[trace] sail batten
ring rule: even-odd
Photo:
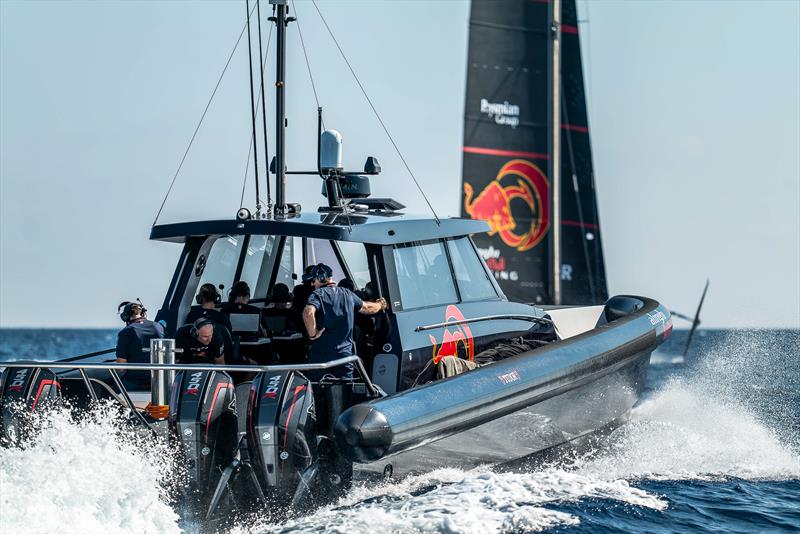
[[[549,84],[551,22],[548,1],[508,0],[501,3],[473,0],[470,21],[468,68],[464,121],[462,215],[487,221],[491,229],[487,235],[475,236],[475,242],[510,300],[552,304],[558,283],[563,304],[597,303],[608,299],[594,181],[589,130],[580,53],[580,36],[574,0],[562,0],[559,53],[560,70],[557,126],[548,115],[553,89]],[[559,194],[552,190],[550,173],[555,162],[561,174]],[[558,211],[559,249],[554,249],[553,211]],[[558,157],[553,157],[553,146],[558,146]],[[558,127],[558,137],[550,132]]]

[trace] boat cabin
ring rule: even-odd
[[[484,347],[515,332],[526,333],[537,326],[529,321],[504,317],[514,314],[544,316],[542,310],[523,304],[508,302],[468,236],[489,229],[484,221],[455,218],[440,219],[403,214],[379,204],[383,209],[368,209],[360,212],[294,214],[278,219],[231,219],[156,225],[151,232],[151,239],[184,244],[181,256],[157,319],[166,321],[169,334],[182,325],[193,304],[200,285],[210,283],[219,288],[224,301],[234,282],[245,281],[251,289],[251,304],[261,307],[269,305],[272,288],[280,282],[292,289],[300,283],[304,267],[322,262],[332,267],[336,282],[349,278],[365,301],[385,297],[390,309],[375,316],[368,344],[356,334],[353,339],[373,381],[390,394],[430,380],[435,373],[435,364],[442,356],[457,355],[470,360]],[[500,319],[456,325],[437,324],[504,313]]]

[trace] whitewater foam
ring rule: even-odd
[[[125,426],[123,413],[113,405],[101,405],[75,422],[67,409],[54,409],[43,413],[37,424],[40,430],[37,436],[19,448],[0,448],[0,533],[70,533],[147,532],[170,533],[179,532],[178,516],[168,504],[167,491],[173,472],[172,454],[164,443],[132,434]]]
[[[699,392],[683,379],[674,379],[634,409],[629,423],[618,429],[605,441],[601,452],[577,462],[576,466],[581,472],[606,478],[683,480],[733,477],[754,480],[760,479],[781,480],[800,478],[800,459],[789,444],[782,442],[777,433],[767,427],[744,406],[728,399],[721,399],[708,392]]]
[[[540,531],[548,528],[577,524],[578,518],[570,514],[547,508],[547,504],[574,501],[584,498],[601,498],[659,510],[667,508],[664,501],[621,480],[606,481],[576,473],[553,469],[530,473],[497,473],[484,469],[471,470],[441,469],[422,475],[408,477],[399,482],[374,485],[358,485],[341,501],[318,510],[312,515],[291,520],[280,525],[269,525],[266,520],[252,526],[235,528],[234,533],[267,533],[315,530],[324,525],[325,532],[374,532],[377,525],[382,530],[399,533],[423,532],[468,533],[523,531]]]

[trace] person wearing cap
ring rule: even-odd
[[[337,286],[333,279],[332,269],[323,263],[314,265],[307,276],[314,288],[303,311],[304,325],[312,342],[309,352],[309,363],[322,363],[355,354],[355,348],[353,340],[353,330],[356,312],[371,316],[387,308],[386,300],[382,298],[375,302],[363,301],[351,290]],[[344,378],[352,378],[352,364],[348,366],[331,369],[321,374],[331,374]]]
[[[116,358],[116,363],[149,363],[151,357],[142,349],[149,348],[151,339],[164,338],[165,331],[163,326],[146,318],[146,310],[140,302],[134,302],[124,301],[118,307],[118,312],[120,317],[126,325],[117,335]],[[150,390],[150,371],[124,371],[122,375],[123,383],[126,389],[139,390]]]

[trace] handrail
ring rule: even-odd
[[[322,363],[294,364],[260,366],[256,365],[170,364],[135,363],[77,363],[58,361],[27,361],[19,360],[4,362],[0,362],[0,367],[19,368],[39,368],[110,370],[130,370],[207,371],[241,372],[245,371],[262,372],[325,370],[351,363],[355,364],[365,383],[372,393],[378,394],[378,391],[372,383],[360,358],[353,355]]]
[[[414,331],[417,332],[429,330],[443,327],[454,326],[471,323],[498,320],[520,320],[555,326],[552,320],[547,318],[530,315],[518,314],[505,314],[501,315],[492,315],[470,318],[459,320],[449,321],[422,326],[417,326]]]

